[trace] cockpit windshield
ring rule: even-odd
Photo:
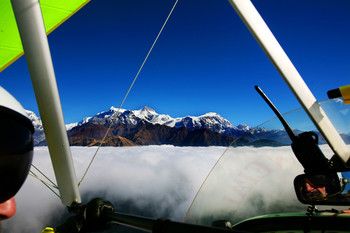
[[[293,184],[295,177],[304,173],[304,169],[295,156],[290,146],[291,142],[280,121],[276,118],[258,126],[235,140],[232,144],[223,154],[206,179],[186,215],[185,222],[204,225],[210,225],[217,220],[227,220],[234,224],[244,219],[255,216],[268,214],[301,212],[305,213],[307,206],[298,201]],[[344,104],[341,99],[324,101],[320,103],[350,150],[350,106]],[[301,108],[283,115],[296,135],[306,131],[314,131],[318,136],[319,146],[325,156],[329,159],[333,156],[333,152],[313,125],[311,121]],[[350,184],[346,183],[343,192],[347,192]],[[342,175],[349,179],[349,171]]]

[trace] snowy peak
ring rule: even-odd
[[[199,129],[204,128],[209,129],[215,132],[217,132],[221,134],[225,134],[225,131],[230,130],[236,130],[237,128],[231,124],[228,120],[224,119],[223,117],[216,113],[211,112],[197,117],[187,116],[183,118],[177,118],[176,121],[175,127],[185,127],[191,130]]]
[[[241,130],[248,131],[252,129],[251,127],[245,124],[240,124],[236,127]]]
[[[34,127],[34,134],[33,139],[34,137],[34,143],[35,145],[45,140],[45,137],[41,120],[40,119],[34,112],[27,110],[25,110],[28,115],[29,119],[31,120]]]
[[[92,117],[85,118],[80,122],[76,125],[83,125],[88,123],[96,125],[101,125],[106,126],[110,124],[112,120],[114,125],[120,124],[124,124],[136,126],[141,122],[156,125],[156,124],[179,128],[184,127],[190,130],[203,129],[208,129],[215,132],[225,135],[236,136],[244,132],[251,127],[245,127],[241,126],[240,128],[233,126],[229,121],[218,114],[214,112],[210,112],[200,116],[188,116],[184,117],[174,118],[166,114],[158,114],[155,110],[151,108],[146,106],[138,110],[132,110],[120,109],[118,112],[118,108],[112,106],[109,110],[99,113]],[[70,130],[74,125],[73,124],[70,126]],[[118,114],[117,116],[114,115],[118,113]],[[116,118],[113,120],[114,116]]]
[[[146,106],[147,107],[144,107],[139,110],[137,110],[133,111],[134,115],[139,118],[144,120],[150,123],[154,123],[155,120],[159,114],[155,112],[156,111],[152,109]]]
[[[158,113],[154,112],[156,111],[146,106],[137,111],[141,112],[139,113],[141,114],[150,115],[148,114],[153,114],[154,115]]]
[[[146,106],[138,110],[129,110],[121,109],[118,111],[118,109],[112,106],[110,109],[104,112],[101,112],[92,117],[85,118],[77,125],[82,125],[88,123],[96,125],[109,125],[113,118],[116,113],[118,112],[118,116],[114,119],[113,124],[127,124],[135,126],[141,122],[155,125],[156,124],[179,128],[184,127],[193,130],[205,128],[218,133],[231,136],[233,131],[245,132],[245,129],[250,127],[243,128],[245,127],[238,128],[232,125],[229,121],[218,114],[213,112],[210,112],[200,116],[189,116],[177,118],[173,118],[168,115],[164,114],[159,114],[153,109]]]
[[[138,125],[141,121],[146,123],[155,124],[159,124],[164,125],[171,126],[173,119],[169,115],[159,114],[154,110],[148,107],[144,107],[138,110],[130,110],[120,109],[118,113],[118,108],[112,107],[107,111],[99,113],[92,117],[86,118],[78,124],[80,125],[90,123],[97,125],[109,125],[117,113],[117,115],[113,123],[114,124],[123,124]],[[175,123],[172,124],[175,125]]]
[[[27,113],[27,114],[30,120],[31,120],[35,130],[43,130],[42,123],[39,117],[37,116],[36,115],[34,112],[27,110],[24,111]]]
[[[192,131],[199,129],[207,129],[219,134],[233,137],[237,137],[251,128],[245,125],[240,125],[237,127],[233,126],[229,121],[218,114],[213,112],[210,112],[200,116],[190,116],[175,118],[173,118],[165,114],[159,114],[153,109],[146,106],[138,110],[133,110],[119,109],[112,106],[109,110],[98,113],[94,116],[85,118],[78,123],[73,123],[65,126],[68,132],[77,126],[94,125],[108,127],[113,120],[113,125],[125,124],[123,125],[136,126],[140,124],[140,123],[154,125],[162,125],[174,128],[186,128]],[[32,112],[28,111],[28,113],[35,127],[38,137],[39,142],[44,136],[42,124],[39,118]]]

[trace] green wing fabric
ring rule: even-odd
[[[10,0],[1,0],[0,3],[0,72],[2,71],[16,60],[23,55],[23,50],[12,7]],[[40,0],[40,3],[44,20],[44,22],[47,34],[51,32],[90,1],[91,0]]]

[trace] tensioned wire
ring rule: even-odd
[[[84,179],[94,160],[99,150],[103,144],[115,120],[119,114],[120,110],[122,107],[124,103],[139,75],[143,67],[146,62],[156,43],[162,32],[170,17],[178,2],[178,0],[176,0],[176,1],[173,6],[165,21],[160,30],[157,36],[147,54],[137,73],[134,78],[126,94],[117,111],[113,114],[112,119],[106,132],[92,158],[86,170],[79,183],[78,182],[78,186],[79,188],[81,184]]]
[[[37,175],[36,175],[31,169],[29,174],[33,177],[39,180],[40,181],[51,191],[59,198],[61,199],[59,194],[54,190],[53,189],[53,188],[58,189],[58,186],[50,179],[35,166],[36,165],[31,164],[31,166],[37,170],[41,175],[45,177],[48,181],[46,181],[41,178]]]
[[[214,170],[222,160],[222,159],[226,153],[231,147],[235,142],[242,138],[246,135],[265,124],[272,121],[276,119],[278,119],[277,115],[276,117],[275,117],[264,122],[258,125],[244,133],[240,136],[234,139],[230,144],[225,150],[220,157],[216,162],[208,174],[205,179],[202,183],[195,196],[191,203],[189,208],[185,215],[185,216],[182,221],[183,222],[185,222],[186,219],[194,204],[195,204],[195,200],[196,200],[199,194],[203,188],[210,175],[212,174]],[[294,112],[303,109],[301,108],[297,108],[286,113],[282,114],[284,116]]]
[[[159,32],[150,49],[133,80],[133,81],[128,90],[124,98],[117,111],[113,114],[112,119],[108,128],[103,138],[89,164],[82,178],[78,184],[78,188],[80,186],[93,162],[99,150],[107,136],[124,103],[127,97],[138,77],[151,52],[153,49],[165,26],[169,19],[178,2],[178,0],[176,0],[171,10],[166,19]],[[41,178],[32,171],[30,171],[30,175],[35,178],[42,182],[47,188],[53,192],[56,196],[60,198],[60,195],[53,189],[59,189],[57,185],[52,181],[35,166],[32,163],[32,167],[40,173],[47,181]]]
[[[278,119],[277,115],[276,117],[275,117],[264,122],[258,125],[246,132],[240,136],[234,139],[230,144],[225,150],[220,157],[213,166],[209,173],[208,174],[205,179],[202,183],[195,196],[191,203],[189,208],[185,215],[185,216],[182,221],[185,222],[187,217],[189,214],[191,210],[194,205],[196,200],[203,188],[206,182],[214,171],[214,170],[219,164],[222,160],[222,159],[226,154],[226,153],[236,141],[242,138],[246,135],[258,128],[276,119]],[[304,108],[301,107],[296,109],[295,109],[282,114],[282,116],[285,116],[297,111],[298,111]],[[318,102],[320,104],[328,101],[331,99],[328,99]]]

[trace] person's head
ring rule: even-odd
[[[341,192],[341,187],[339,178],[337,174],[335,173],[329,173],[325,174],[311,175],[306,178],[305,177],[304,195],[308,197],[308,199],[323,199],[330,196],[335,195]]]
[[[18,191],[24,182],[29,172],[33,155],[33,137],[34,129],[32,124],[23,108],[16,99],[0,86],[0,220],[7,218],[9,213],[4,213],[3,210],[10,211],[14,215],[15,207],[13,197]]]
[[[309,198],[313,199],[322,198],[326,197],[327,193],[326,192],[326,186],[323,184],[314,183],[308,179],[306,179],[305,186],[305,192],[308,197]]]

